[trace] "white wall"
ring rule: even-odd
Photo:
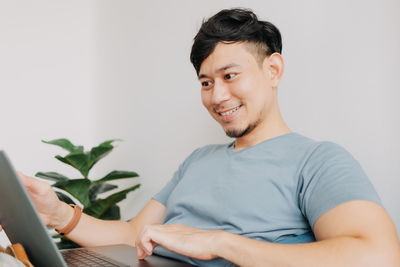
[[[62,137],[67,137],[84,144],[91,144],[93,140],[94,107],[93,98],[93,61],[92,57],[93,47],[93,1],[42,1],[0,1],[0,8],[0,149],[4,149],[14,164],[16,168],[30,175],[34,175],[38,171],[48,171],[57,170],[66,174],[79,175],[53,158],[55,153],[64,153],[55,147],[41,143],[42,139],[47,140]]]
[[[0,112],[1,121],[0,147],[5,149],[16,166],[23,171],[33,175],[36,171],[50,169],[59,166],[59,162],[50,159],[55,150],[51,146],[40,143],[42,139],[47,140],[64,136],[83,143],[92,142],[94,117],[93,106],[93,62],[92,58],[93,44],[93,7],[91,1],[71,1],[67,2],[42,1],[37,2],[27,1],[2,1],[0,9]]]
[[[0,9],[0,46],[6,45],[6,49],[0,48],[0,81],[2,130],[0,134],[0,146],[7,150],[17,167],[31,175],[40,170],[53,170],[68,171],[50,157],[59,150],[40,144],[39,140],[65,136],[83,144],[92,145],[108,138],[123,138],[117,149],[96,168],[95,173],[99,175],[112,169],[134,170],[141,173],[142,189],[133,193],[122,203],[124,219],[133,217],[148,200],[168,181],[179,164],[194,148],[210,143],[228,142],[227,138],[201,105],[199,84],[189,60],[190,46],[202,19],[225,7],[242,6],[253,8],[260,17],[271,21],[279,27],[283,36],[283,55],[286,61],[286,73],[279,89],[281,109],[288,124],[293,130],[319,140],[331,140],[343,145],[359,160],[375,186],[392,218],[400,230],[399,196],[397,192],[400,188],[400,131],[399,108],[394,101],[399,100],[400,70],[400,4],[397,0],[374,1],[225,1],[100,1],[38,1],[31,5],[27,0],[23,5],[10,2]]]

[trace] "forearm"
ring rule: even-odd
[[[134,245],[136,232],[132,223],[121,221],[101,220],[82,213],[81,218],[76,226],[66,237],[82,246],[96,246],[118,244],[123,244]],[[57,229],[61,229],[72,219],[73,213],[73,209],[69,206],[63,204],[62,210],[64,210],[61,214],[60,222],[54,226]]]
[[[60,201],[53,189],[49,184],[27,176],[20,174],[21,180],[26,188],[38,211],[44,224],[57,230],[70,231],[65,237],[83,246],[97,246],[115,244],[126,244],[134,246],[137,236],[144,225],[149,224],[159,224],[163,222],[165,216],[166,208],[163,204],[153,199],[148,202],[145,207],[141,210],[137,216],[129,222],[100,220],[84,214],[83,213],[75,226],[74,209],[64,202]],[[73,227],[71,232],[69,227]]]
[[[218,232],[219,235],[215,250],[217,256],[224,258],[240,266],[344,266],[399,266],[399,261],[397,247],[393,249],[381,247],[365,239],[352,237],[342,237],[305,244],[280,244],[257,241],[241,236],[225,232]]]

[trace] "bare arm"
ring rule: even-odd
[[[341,205],[329,211],[318,219],[315,225],[315,234],[318,241],[314,243],[291,245],[263,243],[228,234],[222,238],[222,245],[219,246],[218,253],[242,266],[261,266],[267,263],[276,266],[388,266],[400,266],[400,249],[396,231],[389,217],[383,208],[372,202],[360,201],[353,201]],[[242,253],[234,253],[242,250]]]
[[[83,214],[78,224],[71,233],[67,235],[68,238],[77,243],[83,246],[95,246],[117,244],[126,244],[134,246],[137,235],[144,225],[149,224],[161,224],[165,215],[165,207],[157,201],[152,199],[145,206],[138,215],[129,222],[113,220],[102,220]],[[63,202],[67,209],[73,212],[72,208]],[[62,220],[68,223],[70,219]],[[56,227],[56,229],[62,229],[61,225],[60,227]],[[72,218],[72,214],[68,218]]]
[[[221,231],[206,231],[180,225],[160,226],[147,226],[139,238],[138,249],[139,257],[144,258],[152,251],[149,240],[155,244],[160,244],[171,250],[184,255],[200,259],[211,259],[217,257],[222,257],[240,266],[384,266],[400,266],[400,250],[398,238],[394,225],[385,210],[377,204],[366,201],[353,201],[342,204],[327,212],[318,219],[314,228],[317,242],[305,244],[278,244],[259,241]]]
[[[161,224],[164,218],[166,209],[164,205],[155,200],[150,200],[134,219],[129,222],[119,221],[108,221],[102,220],[83,214],[82,215],[77,226],[66,236],[71,240],[83,246],[95,246],[115,244],[123,244],[134,245],[138,234],[144,225]],[[59,200],[52,188],[48,184],[22,174],[19,174],[23,183],[36,206],[45,224],[50,227],[57,229],[61,229],[65,227],[73,217],[73,208]]]

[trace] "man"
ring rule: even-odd
[[[291,131],[282,119],[277,102],[277,89],[284,70],[284,63],[281,53],[281,37],[277,27],[267,22],[258,20],[255,14],[250,11],[241,9],[223,10],[204,22],[196,37],[192,48],[191,59],[201,83],[202,102],[212,116],[235,141],[226,145],[211,145],[196,150],[183,162],[169,183],[130,222],[116,221],[104,221],[82,214],[79,220],[79,212],[59,200],[51,187],[32,178],[20,175],[46,225],[65,233],[67,237],[83,246],[93,246],[124,243],[136,246],[139,258],[144,258],[154,252],[205,266],[225,266],[231,263],[241,266],[400,266],[400,250],[396,230],[390,218],[381,205],[378,196],[359,165],[343,148],[328,142],[317,142]]]

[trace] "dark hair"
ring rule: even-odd
[[[270,22],[258,20],[257,16],[250,10],[241,8],[236,8],[232,9],[226,9],[222,10],[202,23],[200,30],[195,37],[191,52],[190,59],[198,75],[202,63],[214,50],[218,42],[234,43],[235,42],[248,42],[256,45],[258,50],[257,54],[263,55],[262,59],[276,52],[281,53],[282,45],[281,35],[278,29]]]

